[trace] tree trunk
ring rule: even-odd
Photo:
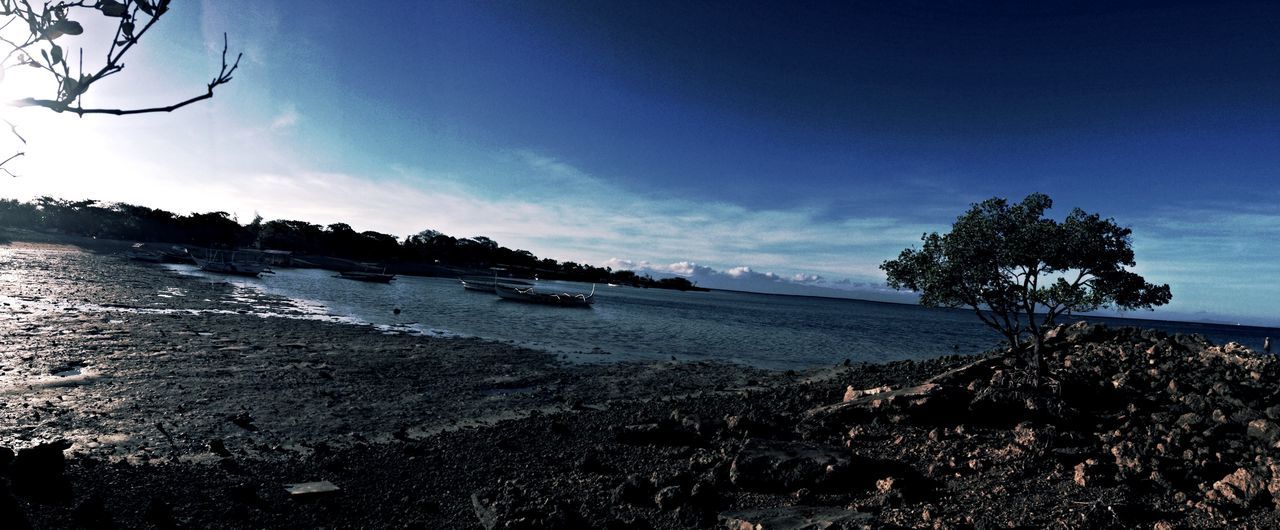
[[[1037,391],[1040,389],[1043,378],[1044,370],[1044,365],[1042,352],[1043,344],[1043,337],[1038,333],[1033,335],[1032,354],[1032,371],[1034,386]]]

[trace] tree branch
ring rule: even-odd
[[[229,66],[226,59],[228,48],[227,38],[224,32],[224,47],[222,51],[222,64],[218,75],[208,84],[206,93],[188,99],[168,106],[134,109],[96,108],[71,107],[65,102],[53,100],[26,98],[17,102],[17,106],[35,106],[44,107],[57,112],[70,112],[81,116],[88,114],[128,115],[149,113],[170,112],[199,101],[212,98],[216,87],[228,83],[233,79],[232,75],[238,67],[243,54],[238,54],[234,62]]]

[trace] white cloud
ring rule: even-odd
[[[272,119],[269,128],[273,131],[279,131],[292,128],[298,123],[300,116],[294,104],[288,104],[281,112]]]

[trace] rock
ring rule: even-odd
[[[673,410],[669,419],[681,430],[699,436],[703,435],[707,429],[704,423],[699,416],[691,414],[686,414],[678,410]]]
[[[1280,420],[1280,405],[1271,405],[1265,409],[1265,415],[1269,418],[1273,420]]]
[[[1097,486],[1106,481],[1108,473],[1104,471],[1105,467],[1096,459],[1090,458],[1077,464],[1073,470],[1073,481],[1081,487],[1086,487]]]
[[[148,506],[143,519],[161,529],[169,529],[176,528],[178,523],[171,504],[161,499],[152,499]]]
[[[1016,424],[1032,417],[1035,408],[1029,405],[1030,399],[1034,396],[1032,392],[993,385],[982,389],[975,394],[968,404],[969,412],[968,419],[975,423],[982,423],[996,425],[1007,425]]]
[[[640,505],[646,504],[650,498],[651,486],[649,482],[643,480],[637,475],[634,474],[629,476],[611,491],[611,500],[614,505],[621,505],[625,503]]]
[[[680,423],[670,420],[658,422],[623,426],[615,431],[615,437],[619,442],[638,445],[690,445],[696,438],[696,433]]]
[[[604,463],[600,460],[599,455],[594,451],[590,451],[577,461],[577,469],[586,473],[602,473],[607,472],[607,468]]]
[[[9,488],[8,482],[0,478],[0,521],[3,521],[7,528],[12,528],[16,530],[24,530],[30,528],[25,516],[17,500],[12,494]]]
[[[240,483],[235,485],[231,486],[226,489],[228,497],[239,504],[251,505],[260,503],[262,500],[258,493],[256,486],[249,483]]]
[[[1200,360],[1207,364],[1216,361],[1220,361],[1230,366],[1237,367],[1245,370],[1262,372],[1266,370],[1267,365],[1275,363],[1275,357],[1270,355],[1259,355],[1247,347],[1235,342],[1229,342],[1224,346],[1211,346],[1204,349],[1200,352]]]
[[[1269,445],[1274,443],[1280,439],[1280,427],[1275,422],[1265,419],[1257,419],[1247,423],[1247,434],[1251,437],[1259,439]]]
[[[782,429],[780,425],[784,420],[775,417],[751,412],[729,416],[725,418],[726,429],[730,432],[744,436],[757,438],[770,437],[777,434]]]
[[[71,446],[70,441],[60,440],[55,442],[45,443],[18,451],[12,463],[11,474],[15,493],[49,499],[65,498],[70,496],[70,485],[63,476],[65,461],[63,451]]]
[[[672,485],[658,490],[654,497],[654,501],[658,508],[665,511],[673,510],[681,505],[685,501],[684,489],[679,485]]]
[[[868,389],[857,390],[852,386],[847,387],[843,397],[842,402],[847,402],[862,397],[877,394],[885,393],[891,391],[891,387],[887,385]]]
[[[848,473],[851,462],[850,455],[843,451],[801,442],[790,442],[753,439],[747,442],[733,461],[730,468],[730,480],[733,485],[746,489],[759,490],[790,491],[804,487],[813,488],[837,481]]]
[[[1260,475],[1249,469],[1241,467],[1231,474],[1216,482],[1212,486],[1213,491],[1217,493],[1220,501],[1224,504],[1234,505],[1243,508],[1250,507],[1261,498],[1261,494],[1267,491],[1267,484]]]
[[[604,530],[652,530],[652,526],[647,520],[631,516],[629,517],[611,517],[604,523]]]
[[[898,480],[894,477],[890,476],[876,481],[877,501],[881,506],[888,507],[894,507],[901,506],[905,501],[903,493],[898,485]]]
[[[562,503],[555,500],[543,497],[535,498],[527,494],[523,488],[512,481],[506,481],[493,490],[476,492],[471,497],[473,509],[482,527],[488,530],[530,530],[550,528],[570,528],[581,526],[575,513]]]
[[[1053,441],[1055,430],[1052,426],[1038,427],[1034,426],[1031,422],[1024,422],[1017,425],[1014,430],[1014,442],[1021,450],[1033,455],[1039,455],[1043,454],[1052,448]]]
[[[255,432],[259,430],[257,426],[253,424],[253,417],[246,411],[242,411],[237,414],[228,418],[232,423],[248,431]]]
[[[721,527],[730,530],[842,530],[857,529],[871,526],[873,519],[872,514],[836,508],[798,506],[728,512],[720,514]]]
[[[72,512],[72,518],[75,522],[77,527],[89,529],[105,529],[112,528],[112,522],[111,517],[107,511],[101,498],[96,495],[92,495],[79,504]]]
[[[1193,412],[1183,413],[1175,422],[1175,425],[1185,430],[1190,431],[1194,430],[1199,426],[1204,424],[1204,418],[1200,415]]]
[[[230,451],[226,447],[224,443],[221,439],[213,439],[208,442],[208,448],[212,453],[221,457],[231,457],[232,455]]]

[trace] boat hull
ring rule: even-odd
[[[591,307],[594,302],[594,290],[590,295],[567,293],[543,293],[533,292],[532,287],[524,288],[517,288],[498,285],[495,290],[499,297],[505,300],[563,307],[577,307],[586,308]]]
[[[334,277],[345,279],[373,283],[389,283],[396,278],[394,274],[377,273],[353,271],[341,272]]]
[[[464,289],[479,292],[496,293],[498,285],[503,285],[519,287],[532,287],[534,284],[528,281],[515,279],[503,278],[477,277],[464,277],[459,280]]]

